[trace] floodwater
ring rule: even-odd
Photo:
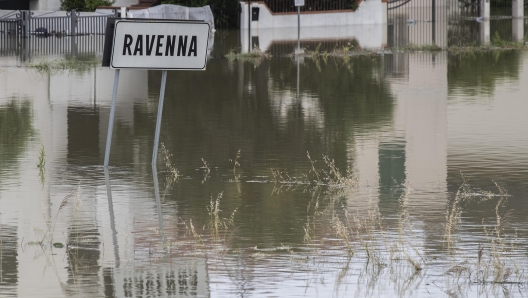
[[[161,79],[161,71],[121,70],[110,160],[107,172],[103,167],[114,71],[104,68],[42,72],[26,66],[31,62],[64,57],[61,53],[21,55],[4,50],[0,66],[0,297],[274,297],[513,296],[527,296],[528,242],[528,116],[528,52],[500,51],[460,55],[443,52],[392,53],[344,58],[296,59],[279,54],[288,42],[271,43],[273,57],[259,61],[231,61],[222,56],[231,48],[239,46],[239,33],[216,32],[214,49],[205,72],[169,71],[163,114],[157,169],[150,166]]]

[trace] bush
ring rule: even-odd
[[[495,7],[511,7],[512,3],[512,0],[491,0],[490,6]]]
[[[111,6],[116,1],[114,0],[61,0],[61,5],[60,9],[63,10],[68,11],[74,9],[78,11],[82,11],[89,12],[95,11],[98,6]]]

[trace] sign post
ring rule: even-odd
[[[305,5],[305,0],[293,0],[295,1],[294,3],[297,8],[298,16],[298,41],[297,48],[295,52],[297,53],[301,53],[300,44],[300,7]]]
[[[111,143],[119,76],[120,69],[139,69],[162,70],[162,80],[161,84],[153,152],[152,159],[152,165],[156,164],[167,74],[167,70],[205,70],[207,59],[207,51],[210,28],[209,24],[201,22],[168,20],[160,19],[109,19],[106,30],[105,43],[103,58],[103,66],[108,66],[112,69],[116,69],[113,94],[109,122],[105,155],[104,166],[108,166]]]

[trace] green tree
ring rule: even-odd
[[[84,11],[86,12],[95,11],[98,6],[109,6],[113,5],[114,2],[115,4],[115,0],[61,0],[61,5],[60,9],[63,10],[68,11],[74,9],[78,11]]]

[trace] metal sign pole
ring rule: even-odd
[[[303,53],[303,52],[300,47],[300,7],[305,5],[305,0],[294,0],[294,4],[297,8],[298,22],[298,32],[297,47],[295,50],[295,54],[298,55]]]
[[[152,165],[155,165],[157,161],[157,157],[159,140],[160,131],[162,115],[164,98],[166,83],[167,74],[167,70],[163,70],[162,73],[162,80],[161,84],[159,100],[156,127],[154,145],[153,153],[152,158]]]
[[[251,20],[252,16],[251,5],[251,0],[248,0],[248,52],[249,54],[252,50],[251,37]]]
[[[299,97],[300,85],[300,57],[296,57],[297,71],[297,87],[296,100],[297,114],[300,115],[300,101]]]
[[[164,228],[163,217],[161,206],[161,200],[159,190],[159,185],[157,173],[157,169],[156,164],[152,164],[152,169],[154,186],[155,194],[157,209],[159,224],[159,231],[162,238],[162,243],[165,244],[166,240],[164,232]]]
[[[298,38],[297,49],[300,50],[300,6],[297,6],[298,18]]]
[[[116,69],[115,74],[114,84],[113,91],[111,107],[110,114],[108,129],[106,146],[104,163],[104,167],[108,166],[110,150],[112,138],[113,126],[115,111],[116,100],[117,94],[118,85],[120,69]]]
[[[110,221],[110,225],[112,232],[114,255],[116,266],[116,268],[119,268],[120,264],[119,250],[118,245],[117,236],[117,232],[115,226],[115,219],[112,198],[112,194],[109,176],[108,168],[105,168],[104,170],[106,186],[107,188],[107,193],[109,209]]]

